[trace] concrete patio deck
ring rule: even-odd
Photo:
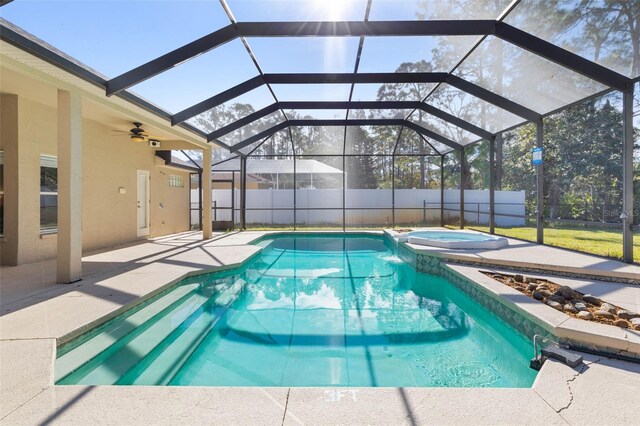
[[[245,232],[214,235],[212,240],[202,242],[200,233],[189,232],[88,255],[83,258],[84,277],[81,282],[68,285],[55,285],[55,261],[0,269],[0,424],[192,424],[196,423],[249,424],[590,424],[637,424],[640,401],[640,364],[585,354],[586,363],[575,370],[553,361],[546,362],[531,389],[414,388],[242,388],[83,386],[54,386],[53,377],[56,345],[109,318],[176,282],[186,274],[238,265],[258,252],[257,247],[246,244],[265,232]],[[550,247],[521,245],[514,242],[507,253],[474,253],[476,257],[503,256],[507,259],[551,265],[573,264],[640,276],[640,268]],[[640,307],[640,286],[597,281],[565,279],[566,283],[618,304]]]
[[[202,242],[200,233],[191,232],[153,240],[108,251],[89,254],[83,258],[84,278],[79,282],[66,285],[55,284],[55,260],[12,267],[2,268],[2,289],[0,293],[0,327],[3,339],[56,337],[59,341],[64,341],[93,325],[93,320],[109,315],[113,316],[124,310],[144,296],[149,297],[181,279],[186,274],[236,266],[259,251],[257,247],[245,244],[256,237],[248,233],[216,235],[212,240]]]

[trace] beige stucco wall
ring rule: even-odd
[[[110,128],[94,121],[84,120],[83,133],[85,139],[83,169],[83,248],[88,250],[113,246],[136,239],[137,211],[137,169],[150,171],[150,236],[154,237],[189,230],[189,202],[188,173],[158,166],[163,161],[157,161],[153,150],[145,143],[133,143],[125,137],[114,137]],[[169,187],[169,174],[183,175],[184,188]],[[118,193],[121,187],[125,189],[125,194]]]
[[[152,195],[151,203],[152,205],[150,221],[152,225],[151,230],[151,236],[153,237],[171,234],[184,231],[189,229],[189,199],[190,195],[189,186],[189,181],[190,177],[189,173],[173,168],[161,167],[165,163],[160,159],[155,157],[156,167],[156,175],[152,177],[151,181]],[[182,175],[184,188],[169,187],[169,175]]]
[[[83,119],[83,251],[115,246],[136,240],[137,206],[137,169],[150,171],[150,236],[154,237],[189,230],[189,173],[160,166],[163,162],[157,161],[153,150],[145,143],[133,143],[125,137],[114,137],[111,127],[94,120]],[[11,240],[16,237],[6,231],[4,240],[0,245],[0,258],[3,264],[28,263],[56,256],[56,235],[40,236],[40,154],[56,155],[56,109],[38,102],[18,96],[17,119],[19,161],[18,168],[18,206],[8,204],[11,198],[5,188],[5,219],[12,215],[11,209],[17,209],[18,221],[17,243]],[[183,176],[184,188],[169,187],[169,174]],[[3,137],[1,143],[5,152],[12,149],[7,146],[16,142],[14,138]],[[5,157],[5,183],[13,178],[8,175],[6,162],[10,159]],[[119,187],[125,188],[126,194],[119,194]],[[11,133],[0,131],[0,135]]]

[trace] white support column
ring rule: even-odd
[[[535,166],[536,172],[536,214],[537,244],[544,244],[544,167],[542,163]],[[543,140],[544,128],[542,118],[540,121],[536,123],[536,147],[543,148]]]
[[[496,136],[494,135],[488,140],[489,144],[489,231],[491,235],[495,233],[495,172],[496,171],[495,164],[495,158]]]
[[[623,212],[621,216],[623,227],[623,261],[627,263],[633,263],[633,232],[632,228],[634,219],[633,162],[633,152],[634,148],[633,133],[633,96],[634,88],[632,84],[629,90],[623,93],[623,187]]]
[[[460,193],[459,197],[460,213],[460,229],[464,229],[465,225],[465,199],[464,197],[465,193],[466,171],[467,166],[466,163],[466,154],[465,149],[462,145],[459,150],[460,156]]]
[[[240,229],[245,231],[246,227],[246,192],[247,174],[246,163],[247,165],[247,160],[246,156],[240,156],[240,165],[241,173],[240,182]]]
[[[57,246],[57,282],[62,283],[70,283],[80,280],[82,275],[82,121],[81,98],[79,94],[66,91],[58,90],[58,99],[57,122],[58,126],[57,137],[58,161],[58,223]]]
[[[444,227],[445,223],[444,210],[444,188],[445,184],[444,173],[444,169],[445,165],[444,160],[444,155],[441,155],[440,162],[440,219],[440,227]]]
[[[26,186],[19,172],[20,165],[22,164],[20,156],[24,150],[19,144],[19,100],[17,95],[11,94],[0,94],[0,147],[4,152],[4,240],[0,245],[0,264],[14,266],[20,264],[21,257],[20,248],[21,250],[20,237],[24,238],[25,232],[21,232],[25,226],[23,217],[19,212],[26,210],[24,203],[25,197],[20,198],[20,189]]]
[[[212,152],[210,148],[203,151],[202,189],[203,199],[202,205],[203,207],[202,216],[203,240],[212,239]]]

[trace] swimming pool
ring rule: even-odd
[[[506,238],[493,235],[489,235],[473,231],[451,230],[427,230],[423,231],[414,231],[396,236],[399,242],[408,242],[412,244],[425,245],[436,247],[452,249],[494,249],[503,247],[508,245],[508,241]]]
[[[390,240],[381,237],[360,235],[281,236],[261,241],[262,253],[244,268],[189,278],[150,301],[59,349],[56,370],[56,384],[105,385],[300,386],[399,386],[530,387],[537,373],[527,367],[533,352],[532,343],[442,278],[418,273],[395,256]]]

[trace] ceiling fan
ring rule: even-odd
[[[168,140],[167,138],[149,135],[142,127],[142,123],[138,122],[133,122],[134,127],[127,131],[117,130],[113,130],[115,133],[128,135],[131,140],[135,142],[143,142],[148,141],[151,143],[156,142],[177,142],[181,140]]]
[[[133,122],[134,127],[128,131],[117,130],[113,130],[113,132],[125,134],[129,136],[132,141],[137,142],[144,142],[150,136],[142,127],[142,123],[138,122]]]
[[[144,142],[149,135],[142,128],[142,123],[138,122],[132,122],[135,127],[130,129],[130,137],[132,141],[137,142]]]
[[[133,122],[134,127],[127,131],[113,129],[112,132],[119,134],[113,136],[128,135],[132,141],[137,142],[143,142],[149,138],[149,134],[142,128],[142,123],[138,122]]]

